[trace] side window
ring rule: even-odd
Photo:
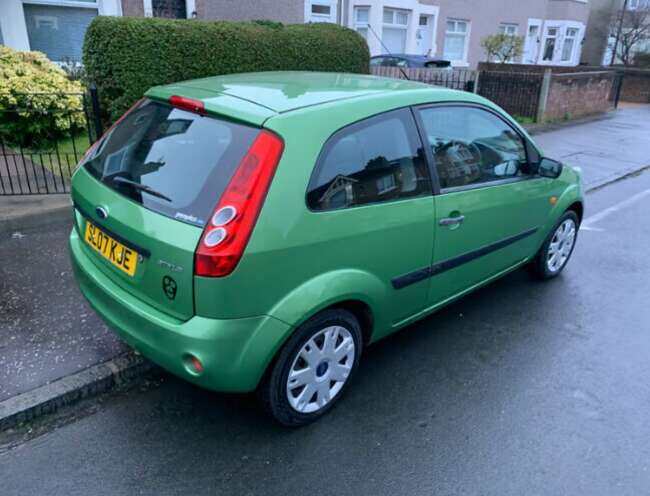
[[[441,189],[480,184],[524,175],[526,170],[526,156],[525,145],[521,137],[504,121],[488,111],[472,107],[440,106],[420,110],[427,140],[432,149],[436,169],[439,177]]]
[[[376,116],[352,125],[334,134],[324,146],[311,179],[307,194],[308,206],[314,210],[324,210],[345,208],[431,194],[431,182],[416,128],[410,110],[403,109]]]

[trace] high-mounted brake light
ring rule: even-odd
[[[256,222],[284,147],[282,139],[273,133],[262,129],[235,171],[218,204],[206,225],[195,254],[195,274],[199,276],[214,277],[223,277],[233,272],[242,256]]]
[[[174,95],[169,98],[169,102],[172,106],[186,110],[192,112],[201,114],[205,114],[205,109],[204,104],[202,101],[184,97],[176,95]]]

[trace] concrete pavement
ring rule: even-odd
[[[250,397],[214,394],[169,377],[151,389],[118,395],[98,405],[95,412],[1,454],[2,495],[46,494],[145,495],[189,494],[264,495],[308,494],[313,495],[462,495],[529,496],[546,495],[637,496],[648,494],[650,483],[650,423],[647,416],[650,403],[650,305],[649,223],[650,195],[650,171],[589,194],[587,220],[591,230],[581,231],[573,258],[561,277],[544,283],[534,282],[522,269],[366,350],[357,376],[343,401],[319,423],[297,430],[283,430],[264,416]],[[638,198],[620,211],[616,207],[629,198]]]
[[[584,182],[587,189],[595,188],[644,167],[650,167],[650,105],[622,104],[618,111],[609,113],[589,122],[564,125],[557,129],[535,134],[534,139],[543,149],[546,155],[571,165],[582,167]]]

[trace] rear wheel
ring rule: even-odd
[[[339,400],[358,364],[362,347],[362,337],[359,322],[352,313],[341,309],[329,309],[317,315],[299,327],[282,349],[262,385],[259,392],[268,410],[277,421],[286,426],[299,426],[313,422],[327,412]]]
[[[532,266],[536,275],[541,279],[548,279],[559,275],[566,265],[573,251],[577,237],[579,225],[578,217],[574,211],[568,209],[558,221],[553,230],[544,243],[533,262]]]

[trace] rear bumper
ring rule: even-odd
[[[242,392],[254,390],[271,359],[291,330],[288,324],[269,316],[222,320],[210,319],[196,316],[186,321],[181,321],[163,313],[129,294],[102,274],[91,259],[85,254],[77,233],[73,229],[69,242],[73,269],[81,291],[95,311],[131,346],[148,358],[173,374],[206,388],[219,391]],[[187,368],[185,357],[189,354],[197,356],[204,366],[204,371],[200,375]]]

